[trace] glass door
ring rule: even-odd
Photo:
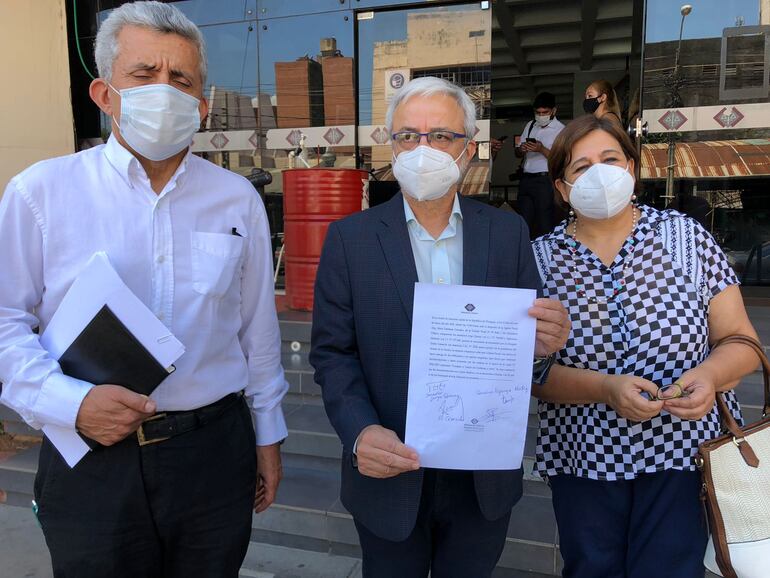
[[[718,240],[744,285],[770,286],[770,77],[770,11],[766,2],[759,0],[709,0],[682,6],[666,0],[647,0],[642,103],[644,118],[649,126],[649,134],[643,147],[642,180],[648,202],[682,211],[700,221]]]
[[[433,3],[424,8],[390,8],[356,12],[358,109],[358,150],[360,167],[372,170],[377,182],[370,185],[370,203],[375,204],[390,196],[397,189],[390,169],[392,156],[389,135],[385,127],[385,116],[390,100],[397,89],[413,78],[429,76],[444,78],[463,87],[476,104],[479,150],[466,175],[461,190],[463,194],[487,198],[489,175],[489,123],[491,100],[491,12],[488,1],[458,4],[440,5]]]
[[[586,90],[591,84],[602,81],[616,93],[619,110],[619,115],[624,126],[635,128],[639,112],[643,12],[645,0],[621,0],[600,3],[596,0],[560,0],[533,2],[494,2],[495,24],[492,35],[492,110],[491,137],[504,142],[493,160],[490,200],[493,205],[516,209],[519,187],[517,171],[521,161],[514,154],[515,142],[533,118],[533,101],[538,94],[549,93],[555,97],[557,119],[565,124],[584,113],[582,104]]]

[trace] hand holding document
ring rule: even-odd
[[[173,370],[173,364],[184,352],[184,347],[123,282],[111,265],[106,253],[95,253],[69,289],[40,339],[42,345],[54,359],[59,360],[65,374],[99,385],[112,378],[111,383],[125,386],[140,393],[147,394]],[[60,452],[71,468],[89,451],[89,447],[76,431],[48,424],[43,427],[43,432]]]
[[[516,469],[521,466],[527,422],[537,321],[526,313],[536,298],[535,290],[416,283],[415,287],[405,444],[417,450],[423,467],[470,470]]]

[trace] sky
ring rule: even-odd
[[[743,17],[745,25],[759,25],[759,0],[689,0],[689,2],[673,0],[647,0],[647,24],[646,41],[650,43],[678,39],[681,20],[680,7],[687,2],[693,7],[692,12],[685,19],[683,39],[721,37],[723,28],[735,26],[736,18]]]
[[[286,16],[299,10],[297,4],[280,0],[218,0],[214,11],[209,0],[187,0],[174,3],[200,25],[205,37],[209,54],[209,75],[208,84],[254,96],[259,84],[263,93],[275,94],[274,62],[291,61],[305,55],[316,56],[318,52],[321,37],[336,37],[338,48],[344,56],[353,56],[354,12],[347,10],[297,16]],[[362,124],[370,122],[373,45],[378,42],[406,39],[406,14],[423,10],[375,11],[373,19],[358,20],[359,46],[359,112]],[[759,21],[759,0],[689,0],[694,9],[685,21],[683,38],[721,37],[723,28],[734,26],[737,17],[742,17],[745,25],[756,25]],[[680,0],[647,0],[647,43],[678,39],[680,20]],[[330,0],[303,0],[303,10],[328,9]],[[400,0],[360,0],[360,6],[393,3]],[[429,5],[424,10],[468,10],[467,5],[445,8]],[[263,20],[242,21],[243,15],[251,9]],[[214,20],[229,20],[229,23],[211,25]],[[106,17],[107,10],[99,16]]]
[[[231,0],[219,0],[214,11],[209,0],[186,0],[174,3],[201,27],[207,45],[209,74],[207,85],[254,96],[259,83],[261,92],[275,95],[274,63],[280,61],[292,61],[303,56],[315,56],[319,53],[321,37],[334,37],[343,56],[354,57],[354,13],[349,10],[294,16],[301,8],[284,0]],[[446,10],[468,10],[469,6],[440,7],[427,4],[425,9],[377,11],[372,19],[358,20],[359,38],[359,58],[357,72],[359,76],[359,114],[363,125],[369,123],[371,118],[372,66],[374,43],[406,39],[407,13]],[[330,0],[303,0],[302,10],[329,9]],[[358,0],[356,7],[365,8],[369,5],[397,4],[405,0]],[[242,15],[254,5],[258,17],[268,16],[267,20],[242,21]],[[99,16],[102,22],[110,11],[103,11]]]

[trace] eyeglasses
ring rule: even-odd
[[[680,398],[689,396],[690,392],[684,389],[681,383],[675,382],[671,384],[659,387],[656,394],[654,396],[648,392],[644,391],[640,394],[649,401],[662,401]]]
[[[412,131],[403,131],[392,134],[391,138],[398,148],[405,150],[411,150],[417,147],[422,137],[425,136],[429,145],[434,148],[441,150],[445,150],[451,147],[455,140],[467,138],[467,135],[450,131],[437,130],[425,133],[421,133]]]

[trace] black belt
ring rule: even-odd
[[[228,394],[218,401],[194,410],[186,411],[165,412],[154,415],[143,422],[138,429],[136,433],[139,445],[143,446],[160,442],[175,436],[195,430],[215,420],[221,416],[243,397],[243,392]]]
[[[522,176],[525,177],[537,177],[548,176],[549,174],[547,171],[545,172],[524,172]]]

